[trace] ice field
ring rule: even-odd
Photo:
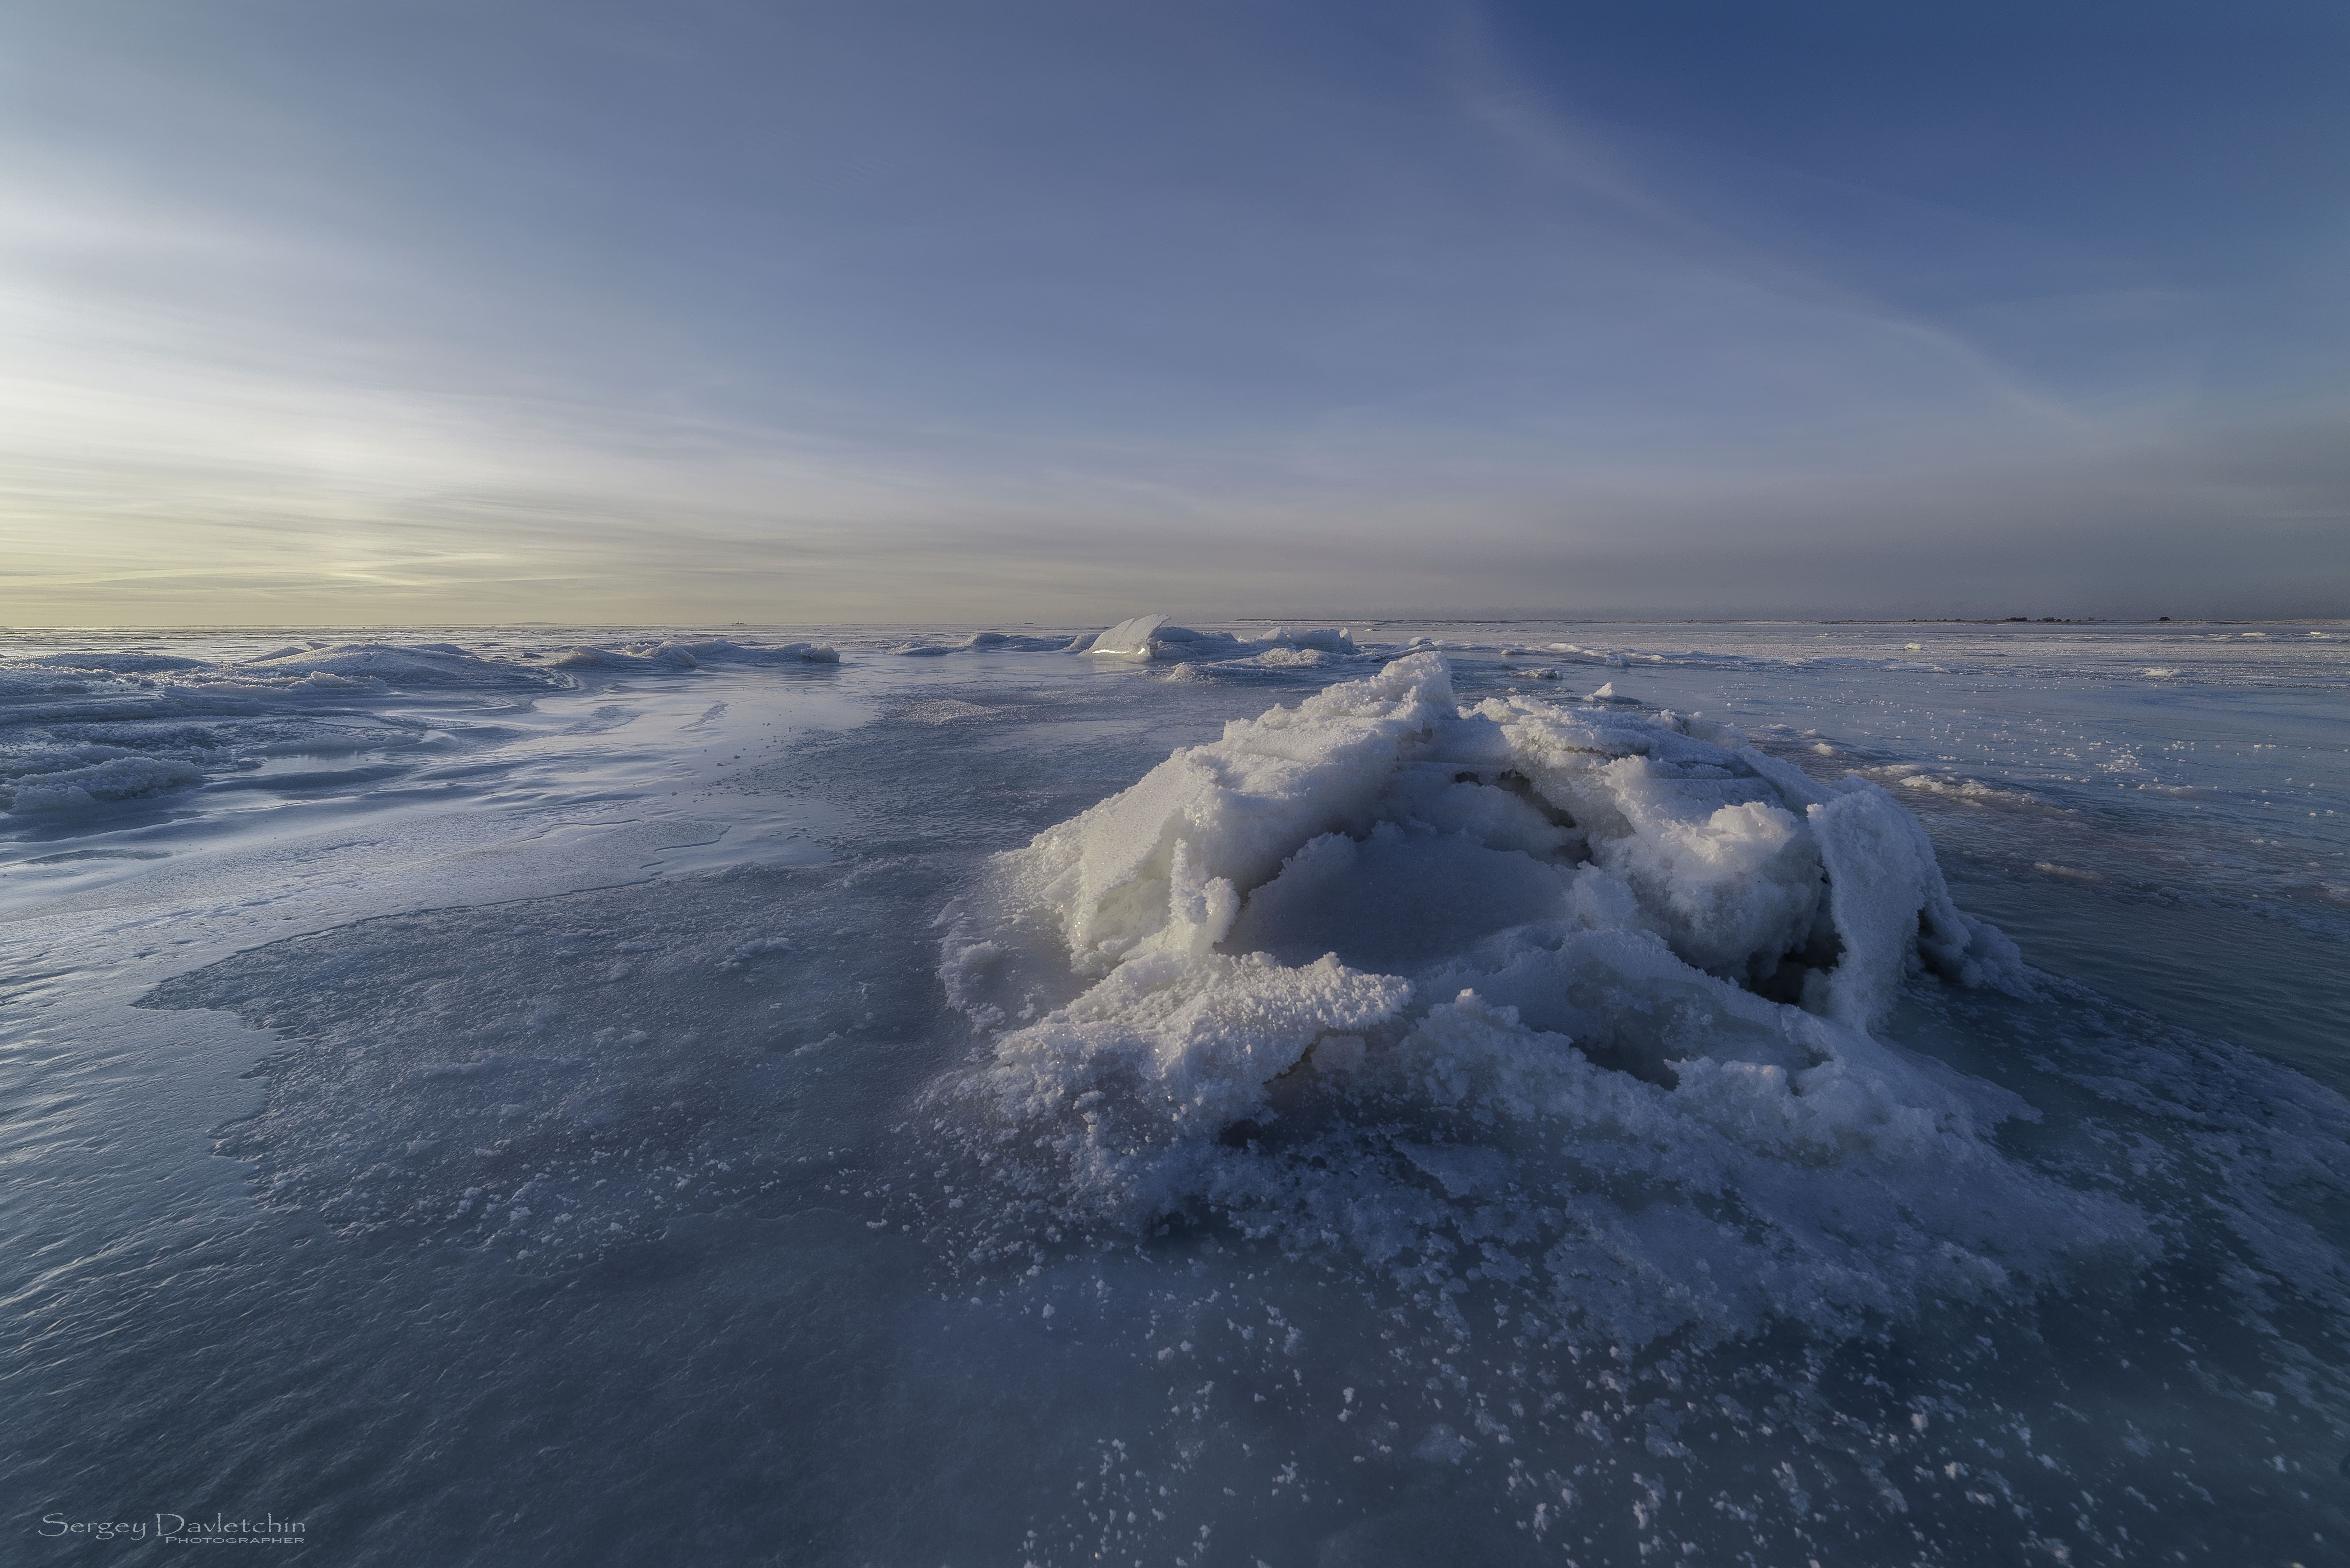
[[[0,1009],[7,1561],[113,1563],[149,1543],[36,1532],[37,1520],[299,1519],[308,1558],[342,1563],[1255,1564],[2350,1563],[2350,626],[1258,624],[1183,628],[1144,615],[1111,626],[0,636]]]

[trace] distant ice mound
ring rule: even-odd
[[[0,669],[35,667],[120,674],[171,672],[205,668],[202,660],[146,651],[68,651],[45,654],[13,661]]]
[[[1277,625],[1261,639],[1241,639],[1225,632],[1204,632],[1171,624],[1166,616],[1155,614],[1133,618],[1073,645],[1073,650],[1101,657],[1159,662],[1252,659],[1275,665],[1318,662],[1315,656],[1357,656],[1358,650],[1347,629],[1333,628],[1294,630]],[[1281,656],[1305,654],[1304,659]]]
[[[890,649],[889,652],[899,656],[938,657],[958,652],[1042,652],[1068,650],[1077,639],[1068,635],[1010,634],[982,630],[969,635],[958,641],[945,643],[920,638]]]
[[[355,704],[405,691],[440,696],[564,686],[566,680],[464,650],[452,644],[305,643],[238,662],[213,662],[144,650],[62,651],[0,664],[0,814],[69,815],[148,800],[220,774],[259,768],[258,753],[297,749],[306,736],[336,744],[355,730],[398,744],[415,741],[418,732],[391,721],[376,726],[351,718]]]
[[[1985,1133],[2025,1106],[2007,1093],[1875,1038],[1908,974],[1928,969],[1963,985],[2023,986],[2012,944],[1954,908],[1922,830],[1886,791],[1856,778],[1828,788],[1754,751],[1735,730],[1672,715],[1513,697],[1457,707],[1443,656],[1423,652],[1179,751],[1133,786],[997,860],[991,882],[955,913],[942,971],[951,996],[992,1038],[983,1060],[940,1091],[964,1109],[983,1180],[1004,1189],[988,1212],[1042,1211],[1051,1223],[1146,1228],[1209,1210],[1290,1245],[1352,1249],[1411,1290],[1506,1282],[1515,1308],[1641,1340],[1681,1327],[1742,1332],[1777,1313],[1829,1322],[2048,1276],[2083,1248],[2139,1244],[2143,1221],[2120,1204],[2071,1191],[2005,1160]]]
[[[770,645],[742,644],[723,639],[691,641],[669,640],[617,649],[581,645],[569,649],[553,661],[556,668],[574,670],[691,670],[705,664],[726,662],[778,663],[838,663],[838,652],[829,646],[807,642]]]

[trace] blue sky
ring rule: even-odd
[[[0,621],[21,624],[1117,618],[1125,614],[2350,615],[2350,12],[2336,5],[931,5],[96,3],[0,19]]]

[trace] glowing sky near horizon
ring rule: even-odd
[[[2350,13],[2332,5],[1192,4],[795,5],[91,0],[0,19],[0,625],[1113,619],[1127,614],[2341,615],[2350,597]]]

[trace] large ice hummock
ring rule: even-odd
[[[998,859],[990,883],[957,913],[942,973],[951,996],[993,1038],[984,1058],[952,1087],[1004,1151],[991,1174],[1066,1216],[1141,1227],[1206,1204],[1262,1232],[1347,1244],[1419,1270],[1514,1204],[1522,1234],[1581,1311],[1641,1334],[1694,1320],[1737,1327],[1785,1307],[1794,1278],[1823,1313],[1892,1307],[1921,1290],[1970,1292],[2132,1226],[2004,1161],[1985,1132],[2024,1107],[2008,1093],[1876,1038],[1907,976],[1929,969],[1961,984],[2023,985],[2012,944],[1956,909],[1919,826],[1881,788],[1854,778],[1828,787],[1755,751],[1735,729],[1674,715],[1503,698],[1458,705],[1442,654],[1415,654],[1177,752],[1129,788]],[[1673,1271],[1694,1266],[1719,1309],[1699,1309]],[[1587,1285],[1595,1246],[1614,1285]]]
[[[1077,972],[1098,975],[1143,949],[1174,946],[1202,954],[1225,940],[1247,898],[1258,925],[1252,946],[1277,951],[1305,927],[1378,948],[1445,947],[1477,907],[1438,919],[1446,904],[1519,909],[1513,925],[1566,918],[1659,938],[1687,965],[1762,991],[1791,989],[1793,999],[1863,1031],[1884,1012],[1902,974],[1924,962],[1969,983],[2012,971],[2012,949],[1954,908],[1921,828],[1882,788],[1854,778],[1832,790],[1756,752],[1733,731],[1679,717],[1565,708],[1515,696],[1456,709],[1443,657],[1415,655],[1255,720],[1231,722],[1220,742],[1179,751],[1136,784],[1005,858],[1001,871],[1020,906],[1054,910]]]

